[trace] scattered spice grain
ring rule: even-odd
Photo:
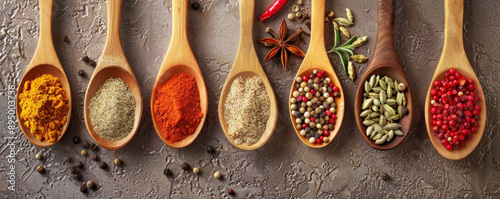
[[[81,168],[83,165],[84,164],[80,161],[77,161],[75,164],[76,167]]]
[[[95,153],[92,157],[93,162],[94,161],[98,161],[99,159],[99,158]]]
[[[87,193],[88,190],[87,189],[84,185],[81,185],[80,188],[80,192],[85,193]]]
[[[99,166],[101,169],[106,169],[107,168],[107,164],[105,162],[101,162]]]
[[[216,179],[220,179],[222,176],[222,175],[219,171],[215,171],[217,172],[213,172],[215,173],[213,174]]]
[[[80,77],[84,77],[86,75],[85,72],[86,71],[80,70],[79,69],[78,74]]]
[[[172,171],[170,169],[166,168],[165,167],[164,174],[164,175],[171,176],[172,175]]]
[[[99,149],[97,144],[92,143],[90,147],[91,149],[91,151],[97,152],[98,150]]]
[[[205,146],[205,151],[206,149],[207,153],[212,154],[216,151],[215,150],[212,146],[207,146],[206,148]]]
[[[81,178],[81,176],[78,172],[73,174],[73,179],[78,180],[82,179]]]
[[[78,144],[82,141],[81,140],[79,136],[74,136],[73,138],[73,142],[74,144]]]
[[[114,164],[118,166],[119,166],[123,163],[122,162],[121,160],[117,158],[117,159],[114,160]]]
[[[234,190],[233,189],[229,189],[228,192],[229,195],[234,195]]]
[[[95,183],[93,181],[89,180],[89,182],[88,180],[86,184],[89,189],[94,189],[95,187]]]
[[[68,163],[66,162],[71,162],[71,158],[69,157],[65,157],[64,160],[64,162]]]
[[[82,147],[87,149],[87,147],[88,149],[90,145],[88,141],[83,141],[82,143]]]
[[[383,172],[380,174],[380,178],[385,181],[386,179],[387,181],[390,177],[387,173]]]
[[[270,113],[270,100],[265,88],[263,81],[260,77],[245,77],[239,76],[231,84],[230,89],[225,101],[224,108],[224,118],[228,126],[228,135],[237,145],[245,144],[249,146],[255,144],[262,136],[265,130]]]
[[[45,170],[43,166],[39,166],[35,169],[40,173],[44,173]]]
[[[82,150],[81,153],[82,156],[87,156],[87,151],[86,150]]]
[[[78,171],[77,167],[73,166],[72,165],[69,169],[69,170],[71,174],[75,174],[79,172]]]
[[[193,173],[198,174],[200,171],[201,170],[197,167],[194,167],[193,169]]]
[[[90,118],[93,128],[98,135],[109,141],[117,141],[127,136],[133,130],[135,119],[135,112],[136,106],[134,97],[127,84],[119,78],[109,78],[101,85],[99,87],[97,91],[91,99],[88,109],[90,110]]]
[[[38,153],[37,153],[35,158],[38,160],[44,159],[43,158],[42,154]]]
[[[187,162],[184,162],[181,166],[182,169],[186,171],[189,170],[190,166]]]
[[[67,43],[69,43],[69,39],[67,35],[65,36],[63,41]]]

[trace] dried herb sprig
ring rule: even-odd
[[[339,30],[338,30],[334,28],[335,34],[335,38],[334,45],[331,50],[327,51],[328,54],[332,53],[336,53],[339,57],[341,60],[342,65],[347,75],[349,75],[348,72],[348,66],[349,58],[354,55],[353,51],[356,47],[356,45],[351,44],[356,40],[356,36],[352,36],[348,41],[343,44],[339,46],[338,46],[340,42],[340,37]]]

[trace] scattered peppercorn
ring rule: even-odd
[[[78,144],[82,141],[81,140],[79,136],[74,136],[73,138],[73,142],[74,144]]]
[[[106,169],[107,168],[107,164],[105,162],[101,162],[99,166],[101,169]]]
[[[80,71],[79,69],[78,74],[80,77],[84,77],[85,75],[85,71],[81,70]]]
[[[69,170],[71,174],[74,174],[78,173],[77,167],[71,166]]]
[[[45,170],[43,166],[39,166],[35,169],[40,173],[44,173]]]
[[[198,174],[200,171],[201,170],[197,167],[194,167],[193,169],[193,173]]]
[[[89,63],[90,59],[88,56],[84,56],[82,59],[83,62],[88,63]]]
[[[90,147],[92,151],[97,152],[98,150],[99,149],[97,144],[92,143]]]
[[[35,158],[38,160],[41,160],[43,158],[42,154],[38,153],[37,153]]]
[[[80,188],[80,192],[85,193],[87,193],[87,188],[83,185],[81,185]]]
[[[171,176],[172,175],[172,171],[170,169],[166,168],[165,167],[164,174],[164,175]]]
[[[75,173],[74,175],[73,173],[73,179],[78,180],[82,179],[81,178],[81,175],[79,173]]]
[[[90,66],[95,67],[97,65],[95,61],[94,60],[90,60],[89,63]]]
[[[190,5],[190,6],[193,10],[197,10],[201,7],[200,6],[199,2],[192,2]]]
[[[95,183],[93,181],[89,180],[89,182],[88,180],[86,184],[89,189],[94,189],[95,187]]]
[[[81,168],[83,165],[84,164],[80,161],[77,161],[75,164],[76,167]]]
[[[68,36],[65,36],[63,41],[68,43],[69,41],[69,40]]]
[[[82,156],[87,156],[87,151],[86,150],[82,150],[81,153]]]
[[[383,172],[380,174],[380,178],[385,181],[386,179],[387,181],[390,177],[387,173]]]
[[[64,163],[65,161],[66,163],[71,162],[71,158],[69,157],[65,157],[64,159]]]
[[[182,169],[186,171],[189,170],[190,166],[188,163],[184,162],[181,166]]]
[[[99,158],[95,153],[92,157],[93,162],[94,161],[98,161],[99,159]]]
[[[229,189],[228,192],[229,195],[234,195],[234,193],[233,189]]]
[[[82,147],[87,149],[88,147],[89,149],[90,143],[87,141],[83,141],[82,143]]]
[[[123,163],[122,162],[121,160],[117,158],[117,159],[114,160],[114,164],[118,166],[119,166]]]
[[[215,171],[217,172],[213,172],[215,173],[213,174],[216,179],[218,179],[222,177],[222,175],[219,171]]]
[[[212,154],[216,151],[215,150],[212,146],[206,146],[205,148],[207,153]]]

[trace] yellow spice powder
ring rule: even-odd
[[[62,87],[58,78],[49,74],[45,74],[31,81],[26,81],[24,85],[23,91],[19,96],[19,105],[22,110],[20,116],[24,125],[28,127],[33,135],[40,141],[45,140],[50,143],[54,143],[61,134],[62,129],[65,124],[67,119],[66,116],[69,108],[68,101],[68,97],[66,92]]]

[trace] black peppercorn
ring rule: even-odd
[[[73,173],[73,179],[78,180],[82,179],[81,178],[81,175],[79,173],[75,173],[74,175]]]
[[[96,62],[94,60],[90,60],[88,64],[93,67],[97,66],[96,65]]]
[[[78,144],[82,141],[81,140],[79,136],[74,136],[73,138],[73,142],[74,144]]]
[[[101,162],[99,166],[101,169],[106,169],[107,168],[107,164],[105,162]]]
[[[96,152],[97,150],[98,152],[98,148],[99,149],[97,144],[92,143],[90,147],[92,151]]]
[[[228,192],[229,195],[234,195],[234,191],[231,189],[229,189]]]
[[[320,135],[317,131],[314,136],[317,140],[318,139],[320,138]]]
[[[386,179],[387,181],[390,177],[387,173],[383,172],[380,174],[380,178],[385,181]]]
[[[78,74],[80,77],[84,77],[85,75],[85,71],[81,70],[80,71],[79,69]]]
[[[306,134],[306,138],[308,139],[312,136],[310,134]]]
[[[198,2],[194,2],[190,4],[190,7],[194,10],[198,10],[200,8],[200,4]]]
[[[71,162],[71,158],[69,157],[65,157],[64,160],[64,162]]]
[[[93,162],[94,161],[98,161],[99,159],[99,158],[95,153],[92,157]]]
[[[88,63],[89,63],[90,59],[88,56],[84,56],[82,59],[83,62]]]
[[[215,150],[212,146],[208,146],[204,149],[206,149],[207,153],[212,154],[216,151]]]
[[[71,166],[69,170],[70,172],[70,173],[74,174],[78,173],[78,171],[76,167],[72,166]]]
[[[83,185],[81,185],[80,188],[80,192],[85,193],[87,193],[87,188]]]
[[[89,148],[90,145],[88,141],[83,141],[82,143],[82,147],[85,148]]]
[[[171,176],[172,175],[172,171],[170,169],[166,168],[164,171],[164,175]]]
[[[189,170],[190,167],[188,163],[184,162],[181,166],[182,169],[186,171]]]
[[[84,164],[80,161],[77,161],[75,164],[76,167],[81,168],[83,165]]]

